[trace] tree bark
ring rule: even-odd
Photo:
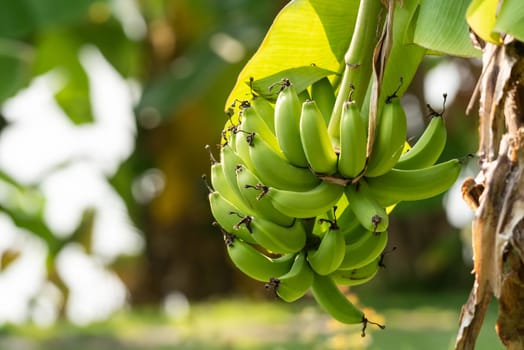
[[[507,36],[503,45],[486,44],[483,48],[483,70],[473,98],[479,98],[479,146],[478,155],[481,170],[475,179],[469,178],[464,181],[462,190],[464,199],[476,213],[472,224],[472,237],[475,281],[469,297],[461,312],[455,349],[473,349],[491,298],[495,296],[499,301],[499,311],[496,329],[501,342],[509,349],[524,349],[524,167],[524,44]]]

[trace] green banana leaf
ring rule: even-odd
[[[301,93],[303,91],[309,86],[324,77],[337,74],[338,73],[315,66],[307,66],[305,67],[300,67],[288,69],[277,73],[259,80],[254,80],[250,86],[253,91],[267,99],[272,101],[276,100],[279,89],[273,87],[285,78],[289,79],[294,85],[297,93]]]
[[[520,41],[524,42],[524,0],[506,0],[503,1],[499,10],[495,25],[494,30],[501,33],[507,33],[515,37]]]
[[[299,67],[314,66],[330,71],[341,72],[343,65],[343,57],[348,47],[352,35],[358,9],[359,1],[353,0],[344,1],[294,0],[289,3],[277,16],[258,50],[246,65],[239,75],[237,81],[226,102],[226,110],[237,99],[242,99],[250,94],[250,79],[259,80],[289,69]]]
[[[469,35],[468,25],[465,19],[466,13],[468,9],[469,0],[421,0],[420,7],[416,19],[416,23],[413,34],[413,42],[432,51],[439,52],[455,56],[466,57],[477,57],[482,53],[472,45]]]

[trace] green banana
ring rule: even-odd
[[[328,78],[324,77],[311,85],[311,97],[316,103],[324,118],[325,124],[328,125],[335,102],[336,98],[333,88]]]
[[[282,213],[273,207],[268,199],[263,197],[264,191],[267,191],[267,187],[263,185],[253,172],[244,166],[238,165],[236,169],[236,176],[238,188],[242,197],[256,215],[268,220],[272,221],[281,226],[290,226],[294,224],[295,219]]]
[[[229,143],[221,145],[220,152],[220,162],[222,165],[222,170],[224,174],[225,179],[231,189],[236,193],[237,197],[242,198],[240,191],[237,186],[236,175],[236,168],[240,165],[245,166],[242,160],[236,153]]]
[[[266,282],[273,276],[281,276],[287,273],[290,269],[293,263],[295,254],[289,254],[276,258],[271,258],[266,255],[251,245],[239,239],[234,235],[226,235],[225,239],[228,255],[235,266],[246,275],[254,279],[262,282]]]
[[[261,96],[254,96],[250,102],[251,106],[264,121],[269,128],[273,134],[275,134],[274,117],[274,108],[270,101]]]
[[[365,229],[360,223],[357,219],[353,211],[349,205],[347,205],[343,212],[336,218],[337,224],[340,230],[344,236],[346,244],[352,243],[357,240],[361,237],[362,233]]]
[[[211,183],[214,191],[219,193],[226,199],[234,205],[240,211],[245,213],[249,211],[248,204],[238,192],[236,187],[237,187],[235,182],[234,187],[230,186],[230,184],[222,163],[215,162],[211,167]]]
[[[386,230],[388,226],[389,220],[387,213],[384,207],[380,206],[373,196],[372,192],[370,190],[370,186],[364,181],[359,181],[358,183],[347,187],[346,191],[349,201],[349,205],[356,217],[363,227],[372,232],[381,232]]]
[[[315,187],[320,181],[309,169],[296,167],[288,162],[281,153],[272,148],[262,137],[255,135],[251,140],[251,145],[249,148],[249,156],[253,167],[248,166],[259,178],[265,185],[281,189],[301,191],[310,189]]]
[[[347,299],[345,295],[341,292],[331,277],[314,274],[313,284],[311,289],[314,298],[321,308],[338,321],[347,324],[351,324],[366,323],[366,318],[363,312]]]
[[[311,286],[313,282],[313,273],[307,262],[304,252],[298,253],[289,272],[277,278],[271,278],[265,287],[273,288],[277,296],[281,299],[287,302],[292,302],[297,300],[304,296]]]
[[[367,163],[366,177],[376,177],[384,174],[394,167],[403,151],[407,130],[407,122],[405,113],[399,99],[396,95],[388,97],[383,107],[382,112],[378,121],[373,147]]]
[[[388,205],[402,201],[414,201],[432,197],[444,192],[454,184],[460,174],[461,166],[461,161],[457,158],[428,167],[414,170],[409,170],[393,169],[387,173],[381,176],[367,179],[370,191],[380,202],[383,205]]]
[[[332,226],[322,237],[319,245],[316,249],[308,251],[307,259],[312,269],[319,275],[327,275],[338,269],[344,257],[345,251],[345,246],[344,235],[338,228],[334,222]]]
[[[380,268],[380,263],[381,255],[380,255],[368,263],[367,264],[356,269],[348,270],[338,270],[329,275],[336,284],[347,286],[354,286],[363,284],[369,282],[373,278],[374,278]]]
[[[388,239],[388,235],[387,231],[375,233],[367,231],[361,237],[358,241],[348,244],[346,244],[344,257],[339,267],[339,270],[350,270],[357,269],[368,264],[372,261],[379,257],[386,247]]]
[[[254,169],[253,163],[250,157],[250,145],[255,136],[254,133],[245,132],[237,127],[230,135],[230,142],[234,143],[234,149],[236,153],[248,168]]]
[[[359,109],[355,101],[344,102],[340,124],[340,149],[338,165],[338,170],[341,175],[347,178],[354,178],[364,170],[366,162],[367,127],[362,117]]]
[[[269,198],[276,209],[287,215],[298,218],[311,218],[320,215],[333,207],[343,193],[344,188],[339,185],[323,181],[312,189],[305,191],[295,191],[283,190],[276,188],[270,187],[265,195]]]
[[[303,149],[310,167],[316,173],[330,175],[334,174],[337,169],[337,155],[332,147],[326,124],[321,112],[314,101],[305,101],[302,106],[302,111],[300,119],[300,135]]]
[[[241,230],[245,227],[251,234],[253,239],[261,246],[270,252],[280,254],[295,253],[301,250],[304,246],[306,242],[306,230],[301,220],[296,220],[291,226],[287,227],[281,226],[271,221],[261,218],[263,217],[246,216],[233,228]]]
[[[248,106],[249,107],[244,107],[241,111],[241,123],[239,129],[248,134],[253,134],[257,137],[262,137],[274,150],[279,150],[278,142],[275,136],[265,121],[252,107]]]
[[[432,165],[437,161],[445,147],[447,136],[447,132],[443,117],[437,114],[433,116],[425,130],[413,147],[405,153],[400,156],[399,160],[394,167],[398,169],[417,169],[427,167]]]
[[[208,197],[212,214],[216,221],[225,232],[230,233],[235,232],[235,235],[245,241],[251,243],[255,243],[255,240],[252,236],[250,231],[245,227],[235,228],[245,215],[249,214],[249,212],[243,212],[236,206],[223,197],[219,192],[214,191],[209,194]]]
[[[300,167],[306,167],[308,164],[300,139],[300,130],[299,126],[300,122],[301,107],[301,103],[294,86],[288,80],[284,80],[282,88],[278,95],[276,100],[274,117],[275,133],[280,148],[289,162],[294,165]]]

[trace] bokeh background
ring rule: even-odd
[[[402,350],[432,344],[440,350],[452,343],[460,309],[472,283],[469,234],[470,210],[461,202],[459,185],[447,194],[426,201],[399,205],[392,216],[386,267],[371,284],[353,290],[356,296],[391,327],[360,340],[360,331],[330,322],[308,298],[294,305],[284,305],[267,292],[261,284],[250,280],[230,266],[219,231],[212,226],[203,175],[209,172],[210,160],[204,145],[216,145],[225,121],[224,104],[240,70],[256,49],[276,14],[288,1],[213,0],[0,0],[0,349],[103,348],[150,349],[248,349],[349,348],[387,349],[392,340]],[[409,118],[410,142],[417,139],[427,122],[427,102],[436,110],[442,110],[442,93],[448,93],[445,116],[450,139],[442,158],[462,157],[477,150],[476,113],[464,114],[480,70],[480,61],[432,56],[426,58],[403,101]],[[489,325],[480,348],[497,349],[493,328]],[[463,177],[477,173],[475,157],[464,170]]]

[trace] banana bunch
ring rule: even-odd
[[[425,199],[443,193],[457,180],[462,163],[455,158],[435,165],[446,143],[446,130],[443,117],[434,112],[426,129],[415,145],[406,151],[406,115],[395,93],[385,99],[378,120],[371,154],[367,155],[368,120],[354,100],[344,102],[340,117],[340,127],[335,136],[328,129],[337,94],[326,76],[299,93],[291,81],[283,79],[275,103],[258,96],[240,103],[236,120],[227,122],[220,147],[219,161],[212,155],[209,201],[212,213],[224,236],[228,254],[233,264],[247,276],[262,282],[282,300],[292,303],[310,291],[320,307],[342,323],[369,323],[364,314],[344,296],[338,286],[352,286],[366,283],[376,275],[382,264],[382,258],[388,239],[389,212],[397,202]]]

